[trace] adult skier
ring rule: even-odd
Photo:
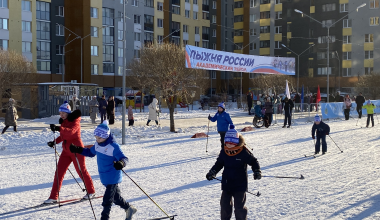
[[[319,154],[320,150],[320,142],[322,139],[322,154],[325,154],[327,151],[326,135],[329,135],[330,131],[330,127],[328,125],[321,121],[321,119],[319,115],[316,115],[314,121],[314,123],[312,127],[312,138],[315,139],[315,131],[316,133],[316,138],[317,138],[315,146],[315,154]]]
[[[365,98],[363,97],[361,91],[358,96],[357,96],[355,101],[357,105],[357,109],[356,107],[359,117],[359,119],[361,118],[362,114],[362,109],[363,105],[365,102]]]
[[[234,125],[230,125],[230,130],[226,133],[224,141],[225,141],[224,149],[221,150],[219,155],[215,164],[206,175],[206,179],[210,181],[217,177],[215,176],[223,167],[224,169],[222,176],[222,193],[220,201],[221,209],[221,220],[227,220],[231,219],[232,213],[232,204],[234,204],[236,220],[247,220],[247,207],[245,207],[246,197],[246,192],[248,189],[248,184],[247,165],[250,165],[253,172],[254,180],[261,180],[261,173],[260,166],[257,160],[247,148],[246,148],[243,136],[234,129]],[[231,201],[233,197],[235,201]]]
[[[373,117],[374,111],[376,108],[376,107],[373,103],[372,104],[370,100],[368,100],[366,106],[365,104],[362,108],[367,110],[367,122],[366,127],[370,126],[369,125],[370,120],[371,118],[372,126],[373,128],[374,126],[374,119]]]
[[[222,150],[224,146],[224,141],[225,135],[228,130],[229,125],[233,125],[233,123],[230,116],[226,111],[225,113],[225,105],[223,102],[218,104],[218,111],[212,118],[209,114],[208,119],[213,122],[217,121],[217,130],[220,135],[221,146]]]

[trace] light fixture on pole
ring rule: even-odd
[[[329,102],[329,73],[330,75],[329,66],[329,60],[330,56],[329,52],[330,48],[329,49],[330,39],[330,28],[339,22],[350,14],[356,10],[357,11],[361,8],[367,5],[365,4],[367,3],[363,3],[354,10],[350,12],[349,12],[344,16],[335,22],[329,25],[325,24],[308,15],[297,9],[294,9],[295,12],[302,14],[302,16],[304,16],[308,17],[313,20],[321,24],[322,26],[327,28],[328,35],[327,38],[327,71],[326,69],[327,75],[327,89],[326,87],[327,93],[327,102]]]
[[[299,63],[299,57],[304,53],[310,49],[312,47],[316,45],[314,44],[313,44],[301,53],[299,54],[295,53],[294,51],[287,47],[283,44],[281,44],[282,46],[290,51],[296,55],[297,55],[298,58],[297,63],[297,94],[299,91],[299,78],[300,72],[299,65],[300,61]]]

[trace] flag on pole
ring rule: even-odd
[[[316,99],[316,103],[319,103],[321,101],[320,88],[318,84],[318,87]]]
[[[285,90],[286,94],[286,96],[289,100],[291,98],[288,84],[288,82],[286,79],[286,92]]]
[[[304,85],[302,85],[301,98],[301,111],[303,111],[303,107],[304,97]]]

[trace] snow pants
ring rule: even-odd
[[[57,182],[57,170],[54,176],[54,182],[52,188],[51,193],[49,198],[57,200],[58,198],[58,193],[60,190],[64,177],[65,174],[69,166],[73,161],[74,165],[74,166],[79,176],[82,180],[83,181],[81,173],[79,169],[78,168],[78,164],[75,157],[74,153],[69,152],[65,150],[63,150],[58,162],[58,185]],[[85,157],[82,155],[78,154],[75,156],[77,156],[83,176],[85,185],[87,189],[89,194],[91,194],[95,193],[95,191],[93,183],[91,177],[88,172],[86,168],[85,161]],[[57,192],[57,188],[58,186],[58,190]]]
[[[358,114],[359,118],[361,118],[362,114],[362,106],[357,105],[357,109],[356,107]]]
[[[344,109],[345,120],[349,120],[350,109]]]
[[[100,112],[101,122],[102,124],[105,119],[106,121],[107,116],[106,112]]]
[[[322,152],[327,152],[327,146],[326,139],[326,135],[322,135],[324,136],[317,136],[316,139],[315,151],[318,152],[320,152],[320,140],[322,140]]]
[[[373,128],[374,124],[374,119],[373,114],[368,114],[367,117],[367,128],[369,125],[371,119],[372,125]]]
[[[223,191],[221,197],[220,206],[221,204],[221,220],[230,220],[232,216],[233,207],[234,205],[235,211],[235,216],[236,220],[246,220],[247,218],[247,208],[245,207],[246,197],[246,193],[243,191],[235,192],[227,191]],[[234,201],[232,201],[232,196],[234,199]]]
[[[120,190],[118,186],[118,184],[111,184],[106,186],[106,190],[103,199],[102,207],[103,205],[103,210],[101,214],[101,220],[107,220],[111,218],[109,217],[112,205],[112,203],[114,203],[119,206],[123,209],[127,210],[129,207],[130,206],[129,203],[124,200],[121,196]]]
[[[285,114],[284,125],[285,127],[288,123],[289,126],[291,126],[291,118],[292,112],[290,111],[285,111]]]
[[[221,147],[223,151],[224,148],[224,141],[226,133],[227,132],[218,132],[220,135]]]
[[[2,134],[4,134],[6,130],[11,126],[8,125],[6,126],[5,126],[2,132]],[[13,126],[14,131],[17,132],[17,126]]]

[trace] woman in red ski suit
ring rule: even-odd
[[[53,124],[50,125],[52,131],[59,131],[60,135],[56,140],[56,144],[62,143],[62,147],[63,149],[58,162],[58,180],[59,186],[57,186],[57,172],[54,176],[54,181],[49,199],[44,202],[47,203],[53,203],[57,202],[58,197],[58,193],[61,187],[64,176],[70,164],[73,163],[78,174],[82,180],[81,169],[83,176],[85,185],[91,198],[95,195],[95,191],[93,183],[91,177],[88,172],[86,168],[85,161],[85,157],[80,154],[75,155],[78,159],[80,166],[80,170],[78,168],[78,164],[75,157],[74,153],[70,153],[70,145],[73,144],[77,146],[84,147],[84,146],[81,140],[81,127],[80,129],[81,114],[80,110],[76,110],[71,113],[70,107],[68,103],[64,103],[59,109],[60,115],[59,124],[60,122],[61,126],[56,126]],[[53,148],[55,144],[53,140],[52,142],[48,142],[48,146]],[[88,195],[85,195],[84,199],[88,199]]]

